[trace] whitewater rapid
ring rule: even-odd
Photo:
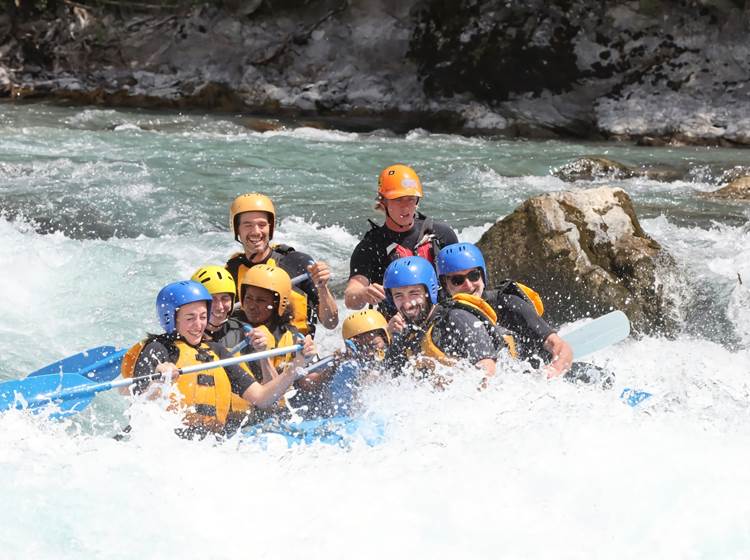
[[[610,157],[688,163],[697,178],[674,183],[634,180],[610,181],[633,195],[644,229],[674,256],[680,273],[674,284],[682,328],[677,337],[630,339],[587,359],[616,373],[615,388],[606,391],[543,379],[506,362],[487,390],[478,392],[479,373],[467,368],[452,371],[453,382],[442,392],[405,379],[377,382],[363,393],[363,411],[386,421],[386,440],[374,448],[355,438],[348,447],[266,448],[243,440],[187,442],[172,435],[178,419],[156,403],[131,403],[115,392],[100,394],[85,412],[60,422],[14,410],[0,416],[0,558],[228,558],[253,555],[272,558],[416,557],[523,558],[746,558],[750,552],[750,453],[750,215],[745,207],[710,205],[694,196],[715,187],[697,172],[743,161],[737,151],[653,150],[613,145],[597,146],[467,139],[416,131],[407,136],[363,135],[309,129],[258,134],[219,118],[40,107],[24,110],[1,108],[0,172],[3,207],[0,217],[0,309],[0,380],[13,379],[59,358],[102,343],[125,347],[158,328],[153,308],[154,295],[165,282],[187,277],[202,264],[220,264],[238,247],[227,232],[226,209],[233,194],[265,187],[281,202],[277,239],[329,261],[339,302],[351,250],[367,226],[377,168],[399,156],[425,168],[428,213],[456,223],[461,240],[476,241],[486,228],[530,195],[572,187],[549,175],[550,169],[585,151],[607,151]],[[625,387],[650,391],[654,397],[634,409],[617,398]],[[323,354],[341,347],[340,333],[320,330]],[[135,428],[125,442],[112,438],[127,422]],[[157,131],[143,131],[143,120],[158,121]],[[52,216],[47,228],[38,219]]]

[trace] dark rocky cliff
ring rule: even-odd
[[[746,41],[750,18],[744,0],[665,1],[557,0],[311,0],[303,3],[284,0],[237,0],[228,2],[178,7],[156,13],[138,13],[89,8],[74,2],[58,2],[56,9],[13,24],[8,13],[0,16],[0,94],[13,98],[57,97],[90,103],[152,107],[194,107],[271,114],[339,118],[338,126],[409,128],[533,136],[565,136],[633,139],[643,142],[750,144],[750,44]]]

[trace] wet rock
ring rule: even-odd
[[[228,0],[224,2],[184,3],[183,7],[138,14],[137,3],[124,11],[105,1],[88,8],[77,2],[58,3],[59,10],[10,28],[9,20],[0,15],[0,96],[61,98],[86,103],[155,108],[199,108],[305,117],[380,118],[394,128],[427,128],[433,131],[549,138],[623,139],[648,144],[750,145],[747,99],[750,94],[750,48],[739,0],[722,0],[722,9],[699,2],[592,0],[378,0],[314,0]]]
[[[703,194],[704,197],[718,199],[750,201],[750,175],[737,178],[724,187],[715,191]]]
[[[628,314],[635,332],[671,334],[677,326],[672,316],[674,307],[665,287],[675,278],[674,261],[658,243],[645,234],[636,217],[630,197],[622,189],[603,187],[573,192],[564,191],[531,198],[511,214],[491,227],[478,242],[486,258],[491,286],[506,278],[513,278],[539,291],[545,303],[545,318],[555,325],[587,316],[597,316],[618,308]]]
[[[624,179],[634,176],[635,172],[627,166],[616,161],[604,157],[595,156],[579,158],[553,171],[553,175],[565,181],[571,182],[581,180],[590,181],[599,178]]]
[[[649,179],[662,182],[673,182],[684,178],[687,174],[687,170],[683,171],[666,165],[653,165],[655,166],[642,167],[636,170],[636,173]]]
[[[719,178],[718,184],[725,185],[743,177],[750,177],[750,166],[744,166],[738,165],[724,171]]]
[[[284,128],[282,123],[275,119],[268,119],[253,117],[243,117],[238,121],[242,126],[256,132],[265,132],[281,130]]]
[[[606,178],[611,179],[625,179],[633,177],[643,177],[654,180],[668,182],[678,180],[685,176],[684,172],[672,167],[665,165],[634,167],[600,156],[591,156],[577,159],[554,170],[553,175],[565,181],[571,182],[578,181],[589,181]]]

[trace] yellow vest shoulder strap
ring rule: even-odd
[[[159,342],[165,346],[170,354],[176,351],[172,338],[165,335],[159,335],[157,336],[152,335],[134,344],[125,354],[121,363],[120,373],[123,378],[133,378],[136,364],[144,348],[153,341]]]
[[[497,323],[497,316],[494,310],[489,303],[488,303],[480,297],[464,293],[458,293],[453,296],[452,301],[459,303],[463,307],[469,307],[479,312],[483,315],[494,325]]]
[[[132,378],[134,375],[134,369],[141,352],[146,345],[146,341],[142,340],[133,345],[126,353],[123,357],[121,364],[120,373],[123,378]]]
[[[534,306],[539,316],[542,316],[544,312],[544,306],[540,295],[535,291],[529,287],[523,284],[516,282],[516,286],[522,291],[531,302]]]

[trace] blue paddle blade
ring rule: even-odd
[[[641,391],[629,388],[624,388],[620,396],[620,399],[629,406],[633,407],[637,406],[646,400],[652,397],[651,393],[645,391]]]
[[[375,419],[355,418],[341,416],[337,417],[308,420],[298,423],[279,423],[273,420],[251,427],[243,432],[243,437],[262,446],[267,446],[272,438],[283,438],[288,447],[304,444],[320,443],[345,447],[354,439],[362,438],[369,446],[376,446],[384,441],[385,431],[385,425],[383,421]]]
[[[575,360],[614,344],[626,338],[630,332],[630,323],[626,315],[620,311],[613,311],[594,320],[561,337],[572,347]]]
[[[118,351],[114,346],[101,346],[89,349],[46,366],[29,374],[28,377],[32,377],[55,374],[59,374],[63,372],[76,373],[83,375],[90,380],[98,382],[110,381],[119,376],[122,359],[126,351],[122,350]]]
[[[82,375],[65,373],[59,374],[35,376],[24,379],[0,383],[0,412],[15,408],[20,409],[35,409],[52,404],[58,404],[62,412],[73,413],[80,411],[90,403],[94,394],[90,392],[76,395],[70,398],[62,399],[60,393],[68,389],[94,385]]]

